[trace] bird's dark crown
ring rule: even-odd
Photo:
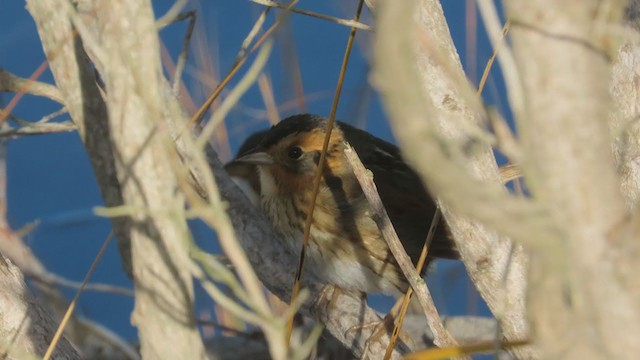
[[[309,114],[297,114],[284,119],[270,129],[265,135],[260,144],[260,148],[267,149],[271,147],[288,136],[298,133],[308,132],[318,128],[324,128],[329,120],[321,116]]]

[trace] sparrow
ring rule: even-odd
[[[366,168],[370,170],[384,206],[404,248],[415,264],[425,243],[431,220],[437,208],[418,176],[403,159],[399,149],[394,145],[343,122],[336,122],[336,126],[332,129],[315,206],[306,256],[306,268],[323,281],[347,290],[400,296],[408,289],[409,285],[386,243],[374,219],[374,214],[344,154],[347,142],[353,147]],[[269,129],[252,135],[241,147],[237,157],[224,167],[254,203],[262,209],[285,245],[298,252],[302,246],[305,223],[311,212],[314,178],[316,174],[327,129],[328,119],[317,115],[303,114],[288,117]],[[458,253],[448,234],[446,224],[442,223],[438,227],[429,249],[429,258],[458,258]]]

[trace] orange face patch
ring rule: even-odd
[[[317,156],[322,149],[325,138],[325,132],[321,129],[314,129],[310,131],[302,133],[297,133],[289,135],[267,150],[267,152],[275,161],[270,170],[279,185],[281,191],[290,192],[298,191],[307,188],[311,189],[313,183],[313,179],[316,175],[317,167],[309,157],[301,161],[293,160],[288,157],[289,150],[293,147],[299,147],[305,153],[313,153]],[[335,175],[344,174],[350,170],[346,161],[342,158],[344,149],[344,139],[342,131],[338,128],[333,128],[327,150],[326,163],[325,171]]]
[[[344,150],[344,137],[342,132],[339,128],[334,128],[331,133],[331,137],[327,149],[327,154],[326,158],[327,164],[332,173],[343,173],[344,171],[343,167],[345,162],[341,160],[342,153]],[[319,129],[317,129],[307,133],[299,138],[299,145],[306,151],[321,151],[325,140],[325,132]]]
[[[299,143],[298,145],[302,147],[306,151],[321,151],[325,140],[325,132],[320,129],[315,129],[298,137]],[[333,129],[331,133],[331,137],[329,143],[329,150],[333,144],[339,143],[343,141],[343,135],[341,130],[337,129]]]

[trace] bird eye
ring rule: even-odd
[[[302,155],[303,154],[303,150],[299,147],[298,146],[294,146],[289,148],[287,154],[290,159],[295,160],[299,159]]]

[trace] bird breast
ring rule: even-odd
[[[337,285],[343,288],[373,293],[399,294],[407,288],[407,284],[385,242],[377,226],[369,214],[368,205],[363,197],[355,199],[348,203],[338,203],[336,196],[327,186],[322,186],[314,209],[306,258],[308,262],[307,268],[314,272],[316,276],[328,283]],[[305,225],[310,208],[311,200],[308,192],[287,192],[277,188],[272,176],[265,169],[260,171],[261,177],[261,207],[274,226],[274,230],[280,235],[291,250],[297,252],[301,250]]]

